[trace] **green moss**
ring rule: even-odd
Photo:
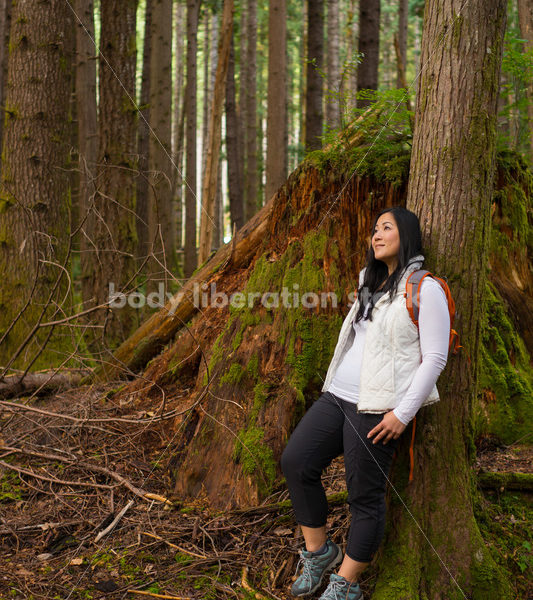
[[[486,293],[487,309],[482,331],[481,362],[479,385],[480,399],[474,411],[474,427],[476,435],[491,433],[497,436],[506,443],[512,443],[530,431],[530,424],[533,418],[533,384],[530,366],[530,359],[524,344],[510,320],[502,300],[494,286],[488,282]]]
[[[220,378],[220,384],[228,383],[236,385],[240,383],[245,375],[246,371],[241,365],[237,363],[232,363],[228,371]]]
[[[251,475],[255,475],[259,489],[264,493],[268,493],[271,489],[276,477],[276,462],[273,455],[272,449],[263,441],[264,435],[264,430],[252,425],[247,428],[239,431],[234,447],[233,460],[240,463],[245,474]]]
[[[475,515],[482,537],[489,548],[494,561],[498,566],[498,570],[508,577],[514,590],[507,596],[514,598],[524,598],[528,596],[528,578],[523,574],[532,567],[531,547],[533,543],[533,536],[530,525],[533,518],[533,511],[529,495],[518,491],[500,493],[495,491],[484,494],[479,493],[475,495],[474,509]],[[491,574],[487,569],[474,563],[473,576],[480,590],[487,588],[487,584],[490,580]]]

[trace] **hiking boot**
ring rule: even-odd
[[[363,600],[363,596],[358,583],[352,583],[337,574],[331,574],[329,585],[321,596],[319,600]]]
[[[300,559],[297,566],[296,572],[298,573],[301,566],[301,573],[292,586],[291,593],[295,596],[305,596],[313,594],[321,584],[324,574],[338,565],[342,559],[342,551],[340,547],[330,540],[326,540],[327,549],[325,553],[320,555],[304,550],[300,550]]]

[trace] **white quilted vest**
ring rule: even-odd
[[[376,303],[372,312],[372,320],[368,322],[362,361],[358,408],[360,412],[380,413],[391,410],[397,406],[405,395],[422,360],[420,348],[418,329],[412,321],[406,308],[405,285],[407,278],[412,271],[422,268],[424,256],[418,255],[412,258],[404,271],[392,303],[388,302],[390,297],[388,293],[381,297]],[[343,323],[332,360],[329,366],[322,392],[327,390],[342,359],[353,343],[355,334],[352,323],[359,306],[357,298]],[[428,397],[423,401],[422,406],[437,402],[440,398],[435,384]],[[362,284],[365,268],[359,275],[359,286]]]

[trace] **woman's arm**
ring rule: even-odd
[[[450,330],[450,317],[445,293],[439,283],[427,276],[422,282],[420,294],[419,327],[420,342],[422,361],[405,396],[397,407],[392,411],[401,422],[406,425],[413,418],[423,402],[428,396],[445,366],[447,361]]]

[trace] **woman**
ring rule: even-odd
[[[301,550],[296,579],[291,591],[296,596],[309,596],[318,589],[325,573],[340,564],[339,573],[333,574],[320,600],[363,600],[357,579],[375,555],[384,534],[386,481],[398,439],[420,406],[439,401],[439,396],[435,383],[447,360],[450,324],[446,295],[437,280],[427,277],[421,283],[418,329],[410,319],[404,295],[406,279],[412,271],[422,268],[423,261],[420,225],[417,216],[403,207],[384,209],[375,219],[365,268],[360,272],[357,299],[344,321],[320,397],[307,412],[294,431],[282,456],[282,464],[295,514],[305,539],[305,550]],[[344,558],[340,547],[327,537],[326,524],[328,506],[321,480],[321,472],[341,453],[344,457],[351,521]]]

